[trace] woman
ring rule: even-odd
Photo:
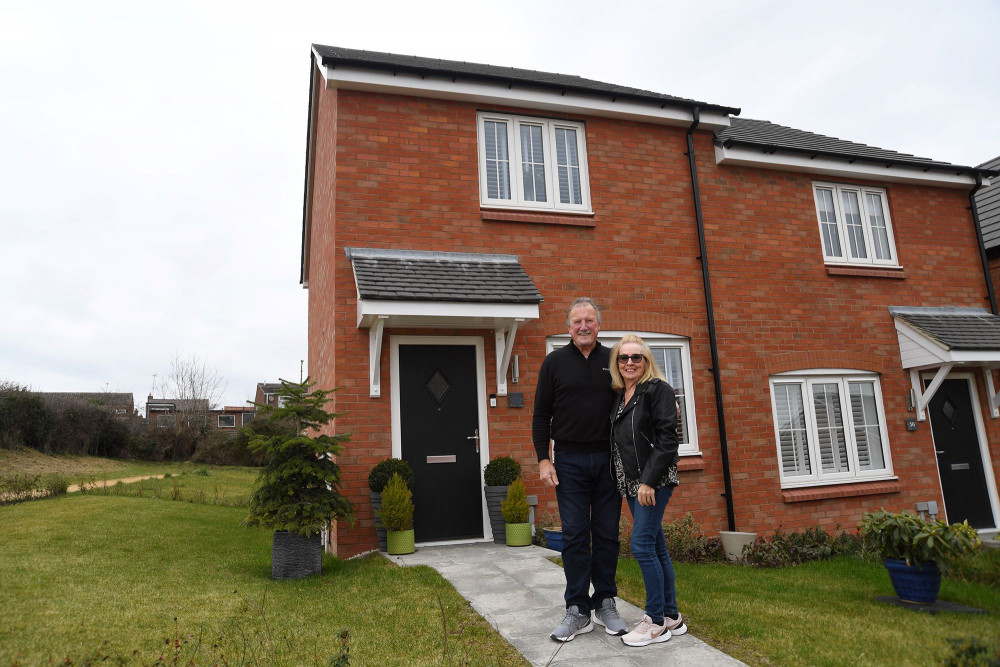
[[[684,634],[688,629],[677,609],[673,570],[662,528],[664,510],[678,481],[677,404],[674,391],[653,359],[648,345],[639,336],[628,334],[611,349],[612,388],[620,394],[611,411],[612,464],[616,474],[619,491],[626,499],[633,518],[631,549],[642,571],[646,592],[645,616],[633,631],[623,636],[622,641],[629,646],[640,646],[667,641],[674,635]]]

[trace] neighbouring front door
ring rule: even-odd
[[[958,523],[967,519],[974,528],[996,528],[990,501],[970,391],[970,383],[964,379],[946,379],[934,395],[928,407],[948,523]]]
[[[401,345],[399,351],[400,441],[402,457],[414,470],[415,539],[420,542],[483,538],[482,490],[480,468],[476,348],[472,345]]]

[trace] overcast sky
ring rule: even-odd
[[[197,355],[228,380],[223,403],[237,406],[253,396],[256,382],[298,378],[300,360],[307,358],[306,293],[298,283],[310,44],[314,43],[559,72],[742,108],[741,115],[961,165],[976,165],[1000,154],[1000,0],[875,2],[590,2],[413,2],[271,2],[39,0],[4,4],[0,18],[0,377],[43,391],[125,391],[143,405],[155,377],[162,379],[175,355]]]

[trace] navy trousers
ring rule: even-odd
[[[618,595],[615,579],[619,550],[619,525],[622,501],[611,471],[610,453],[575,453],[557,452],[554,456],[554,464],[559,483],[556,490],[563,535],[562,557],[566,581],[565,602],[567,607],[575,605],[584,613],[596,608],[601,600]],[[590,594],[591,583],[595,593]]]

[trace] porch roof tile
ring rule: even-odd
[[[352,262],[360,299],[374,300],[485,303],[536,304],[543,302],[541,294],[526,273],[515,255],[415,251],[360,248],[346,248],[345,252]]]
[[[1000,351],[1000,318],[982,309],[968,308],[890,308],[892,315],[905,322],[948,349],[965,351],[974,350]]]

